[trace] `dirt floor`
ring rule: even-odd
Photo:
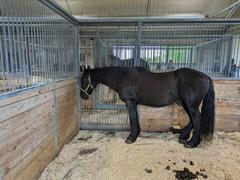
[[[240,180],[240,133],[230,133],[216,132],[213,143],[209,144],[202,143],[199,148],[191,149],[187,149],[178,143],[178,136],[171,133],[142,133],[134,144],[128,145],[124,142],[129,132],[115,132],[81,131],[69,144],[65,145],[58,157],[52,162],[47,167],[40,178],[40,180],[160,180],[189,179],[233,180]]]

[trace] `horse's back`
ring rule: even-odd
[[[181,68],[179,69],[178,69],[174,71],[172,71],[176,74],[182,76],[180,75],[189,76],[189,75],[199,78],[207,78],[209,77],[205,74],[199,71],[189,68]]]
[[[205,74],[199,71],[193,69],[187,68],[181,68],[173,72],[177,80],[183,83],[191,82],[195,82],[198,83],[202,81],[208,81],[209,79],[209,77]]]

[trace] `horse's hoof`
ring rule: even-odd
[[[180,144],[186,144],[188,142],[186,141],[188,140],[179,138],[178,141]]]
[[[184,142],[184,147],[187,148],[194,148],[198,146],[193,143],[194,142],[189,141],[185,143]]]
[[[181,133],[181,129],[177,129],[177,128],[170,127],[169,130],[171,132],[174,134]]]
[[[132,137],[128,137],[126,141],[124,142],[127,144],[131,144],[135,142],[137,138]]]
[[[127,144],[132,144],[134,142],[128,139],[124,142]]]

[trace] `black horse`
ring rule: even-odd
[[[187,68],[182,68],[174,71],[162,73],[153,73],[140,67],[134,67],[130,68],[124,67],[108,67],[90,69],[92,68],[88,67],[87,69],[84,67],[81,79],[81,89],[80,94],[83,99],[88,99],[96,86],[100,83],[104,84],[117,92],[121,100],[124,101],[128,110],[130,121],[130,134],[125,142],[128,143],[134,143],[140,132],[140,128],[137,110],[137,105],[140,104],[155,107],[160,107],[169,105],[175,103],[182,105],[189,117],[190,121],[180,132],[179,142],[184,144],[185,147],[190,148],[197,147],[203,137],[207,137],[209,140],[213,136],[214,130],[215,102],[213,82],[207,75],[195,70]],[[193,134],[189,141],[191,129],[194,129]],[[202,102],[201,113],[199,108]]]
[[[134,63],[134,58],[131,58],[122,60],[119,58],[113,55],[110,55],[108,56],[110,60],[112,66],[125,67],[133,67],[135,66]],[[146,60],[140,58],[139,61],[138,65],[137,65],[138,67],[142,67],[148,70],[150,70],[150,66],[149,66],[148,62],[144,61]]]

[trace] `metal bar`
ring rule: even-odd
[[[10,70],[12,70],[8,72],[12,75],[10,75],[11,83],[11,87],[9,87],[9,90],[15,90],[14,78],[15,78],[14,66],[12,65],[14,65],[13,61],[14,63],[13,52],[13,36],[12,34],[13,30],[10,25],[9,22],[10,22],[10,18],[11,18],[8,10],[10,9],[6,8],[6,13],[8,14],[7,19],[7,31],[8,37],[7,35],[8,39],[8,47],[7,45],[9,52],[8,50],[10,61]]]
[[[37,51],[38,47],[37,49],[36,36],[37,35],[36,33],[36,29],[35,25],[36,21],[33,18],[33,16],[30,16],[29,19],[31,24],[30,25],[30,39],[31,45],[29,42],[29,46],[32,48],[29,48],[30,52],[28,53],[30,53],[31,61],[31,76],[32,74],[31,78],[32,84],[33,84],[37,83],[38,79],[37,74],[36,76],[37,60],[36,55]],[[30,7],[28,13],[29,14],[34,14],[33,10]],[[29,5],[34,7],[34,2],[31,0],[30,0]],[[33,44],[36,45],[36,46],[33,46]]]
[[[20,89],[18,89],[14,91],[8,92],[4,94],[0,94],[0,100],[16,96],[27,93],[28,92],[30,92],[35,89],[40,87],[44,87],[52,84],[54,83],[52,82],[48,82],[44,84],[38,84],[31,86]],[[68,77],[70,78],[58,79],[58,80],[54,82],[55,83],[67,80],[75,79],[77,77]]]
[[[68,0],[65,0],[70,14],[72,15],[72,13],[69,5]]]
[[[240,3],[240,0],[238,0],[238,1],[234,3],[222,10],[220,12],[213,16],[215,17],[220,15],[226,11],[232,8]]]
[[[149,17],[150,6],[151,4],[151,0],[147,0],[146,13],[146,17]]]
[[[116,25],[120,23],[126,25],[126,26],[133,25],[137,25],[138,22],[141,21],[143,25],[152,23],[153,25],[164,24],[190,24],[194,23],[199,24],[239,24],[240,22],[240,18],[228,19],[222,18],[218,18],[198,19],[157,19],[145,18],[140,18],[128,17],[130,18],[126,18],[106,19],[101,19],[97,18],[95,19],[79,19],[79,25],[90,25],[92,24],[105,26],[106,25],[113,24],[111,25]]]
[[[3,2],[2,5],[2,13],[4,17],[3,18],[3,31],[4,45],[3,43],[4,47],[4,51],[5,57],[4,55],[6,69],[6,73],[4,72],[6,75],[7,82],[7,86],[5,90],[4,89],[5,93],[8,91],[10,91],[10,73],[9,66],[10,68],[9,61],[8,53],[7,38],[7,32],[6,34],[7,29],[5,21],[6,21],[5,19],[7,18],[5,17],[9,15],[5,12],[6,7],[7,9],[5,2]]]
[[[142,22],[140,21],[138,22],[137,33],[137,38],[136,53],[136,59],[134,59],[134,66],[138,66],[142,65],[140,63],[140,58],[141,44],[141,39],[142,33],[141,35],[142,27]]]
[[[40,79],[39,83],[43,83],[44,76],[43,71],[44,67],[42,67],[46,64],[43,63],[43,35],[42,37],[43,33],[43,28],[42,24],[43,24],[40,19],[41,19],[41,16],[43,16],[42,11],[42,5],[40,5],[40,7],[38,9],[38,14],[40,14],[42,15],[38,17],[37,25],[38,37],[37,42],[38,40],[38,46],[39,50],[38,57],[39,62],[38,67],[40,70],[39,75]]]
[[[227,19],[231,18],[231,17],[236,11],[240,5],[240,3],[239,3],[234,7],[233,7],[231,11],[230,11],[226,17]]]
[[[231,71],[233,67],[232,68],[233,64],[231,64],[232,60],[231,55],[232,57],[232,52],[233,48],[232,50],[233,46],[233,38],[229,39],[226,39],[229,41],[226,41],[227,47],[225,51],[226,51],[226,62],[227,60],[226,65],[229,66],[229,72],[228,77],[233,77],[233,74],[231,74]]]
[[[54,64],[53,59],[54,61],[53,56],[54,43],[53,43],[54,41],[53,36],[54,32],[53,31],[54,27],[53,23],[50,24],[50,28],[49,32],[50,34],[49,39],[49,43],[52,43],[52,46],[49,51],[50,55],[50,60],[49,58],[50,66],[50,78],[53,83],[54,80]],[[50,19],[53,19],[53,14],[51,14],[50,17]]]
[[[5,78],[5,69],[3,53],[3,48],[2,43],[3,45],[2,41],[3,43],[2,37],[1,35],[0,40],[0,53],[1,65],[1,69],[2,73],[0,74],[2,74],[3,86],[4,90],[3,88],[4,93],[6,93],[6,82],[7,80]],[[3,29],[0,30],[3,31]]]
[[[60,15],[60,16],[64,18],[68,21],[75,25],[78,25],[79,23],[79,22],[74,16],[70,15],[67,11],[54,1],[52,0],[37,0],[42,3],[46,6],[52,10],[56,13]]]
[[[3,35],[5,30],[4,26],[2,27],[1,25],[0,30],[1,30],[0,33],[1,33],[0,36],[0,51],[1,65],[1,69],[2,73],[0,74],[2,74],[3,86],[3,92],[6,93],[6,81],[8,80],[5,80],[5,70],[4,55],[4,46],[3,48],[4,37]],[[3,7],[1,6],[3,6],[0,2],[0,11]]]
[[[80,51],[80,46],[79,48],[80,43],[79,45],[80,40],[79,31],[79,27],[77,27],[79,26],[75,27],[75,41],[76,45],[75,43],[76,52],[75,55],[76,53],[75,61],[76,65],[76,69],[75,71],[78,77],[80,74],[80,61],[79,63],[80,59],[79,56],[81,52]]]
[[[34,21],[34,28],[35,44],[36,44],[35,49],[35,58],[34,56],[36,64],[35,65],[35,79],[36,79],[35,83],[40,83],[41,79],[40,68],[39,70],[40,59],[39,54],[40,56],[40,47],[39,43],[40,43],[39,37],[40,37],[39,31],[39,27],[40,27],[38,24],[38,18],[37,16],[35,21],[35,19],[31,19]],[[39,8],[33,13],[37,13],[38,15],[39,9]],[[36,4],[39,3],[34,1],[35,5]]]
[[[28,15],[32,13],[31,11],[32,10],[28,8],[26,9],[27,15],[29,17],[27,17],[29,24],[28,28],[27,45],[27,50],[28,48],[27,52],[29,60],[28,63],[28,71],[30,76],[29,81],[30,84],[28,85],[30,86],[32,85],[34,81],[33,80],[34,75],[33,72],[33,68],[35,64],[34,53],[34,47],[30,44],[34,44],[34,30],[33,32],[34,25],[32,19],[32,17]],[[32,0],[27,0],[29,1],[25,4],[26,6],[27,7],[30,3],[31,5],[30,1]]]
[[[22,43],[20,39],[21,37],[21,31],[22,27],[20,26],[18,26],[16,27],[17,35],[18,48],[18,52],[19,68],[19,77],[21,84],[19,88],[22,88],[23,86],[23,79],[24,81],[23,72],[23,65],[22,67],[23,63],[22,48],[21,44],[23,44],[23,41]],[[19,25],[21,25],[21,17],[17,17],[17,21]],[[15,13],[17,16],[17,11],[15,8]],[[17,3],[19,3],[18,1]]]
[[[13,53],[12,51],[13,55],[12,54],[13,58],[13,71],[15,74],[15,78],[13,80],[13,85],[14,83],[13,89],[14,91],[17,87],[18,89],[20,85],[18,71],[18,65],[17,56],[16,52],[17,54],[16,41],[16,27],[14,26],[12,26],[12,49]],[[13,18],[12,17],[17,15],[15,13],[15,7],[12,13],[11,21],[12,21]],[[12,1],[10,1],[10,6],[13,6]]]
[[[30,86],[31,84],[31,65],[29,51],[29,39],[30,35],[29,30],[29,26],[26,25],[26,22],[30,20],[28,20],[28,15],[27,11],[24,11],[24,16],[26,16],[22,19],[24,19],[24,29],[23,29],[25,40],[24,38],[25,44],[25,66],[26,80],[27,86]],[[25,0],[23,3],[24,8],[25,10],[26,4]]]
[[[53,22],[53,32],[52,36],[53,42],[52,40],[54,48],[53,49],[53,76],[55,81],[57,78],[58,65],[57,61],[57,57],[58,51],[57,51],[59,40],[58,42],[58,38],[55,38],[54,34],[57,34],[57,37],[59,32],[57,28],[57,23],[55,22]],[[57,15],[55,13],[53,16],[53,19],[56,19]]]

